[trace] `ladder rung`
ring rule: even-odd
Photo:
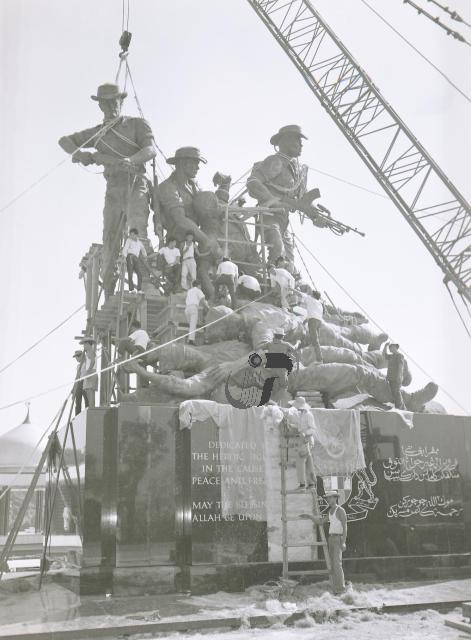
[[[297,516],[289,516],[285,517],[285,518],[281,517],[281,521],[286,521],[286,522],[290,521],[305,522],[310,522],[321,529],[324,526],[321,524],[313,523],[311,519],[311,517],[307,517],[303,514],[301,514]],[[321,517],[319,516],[313,516],[316,517]]]
[[[328,547],[328,546],[327,542],[317,541],[318,542],[304,543],[293,543],[283,544],[282,546],[287,548],[296,547],[306,547],[323,546]]]
[[[284,491],[279,492],[282,494],[280,495],[294,494],[303,495],[303,493],[311,492],[314,491],[314,487],[312,487],[308,489],[302,489],[304,490],[299,489],[287,490],[283,492]]]
[[[330,575],[328,570],[298,570],[300,571],[294,570],[289,570],[287,575]]]

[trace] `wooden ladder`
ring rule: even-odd
[[[281,486],[282,554],[283,561],[282,578],[287,579],[293,576],[322,575],[327,575],[332,579],[331,565],[327,541],[323,525],[313,521],[313,538],[311,542],[304,542],[298,543],[290,542],[289,527],[290,522],[301,522],[303,514],[293,515],[288,513],[288,497],[292,494],[300,495],[300,491],[296,489],[287,489],[287,476],[289,442],[299,437],[290,433],[283,419],[280,429]],[[314,563],[317,558],[316,548],[322,547],[326,569],[294,570],[289,568],[289,548],[311,548],[311,559]],[[306,489],[306,492],[311,494],[311,512],[308,516],[321,517],[317,491],[315,486],[310,489]]]

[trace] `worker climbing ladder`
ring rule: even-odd
[[[280,430],[281,508],[282,530],[282,558],[283,565],[282,576],[284,580],[294,576],[327,575],[332,578],[331,566],[326,536],[322,524],[318,524],[317,519],[320,515],[319,501],[316,486],[306,491],[311,496],[311,514],[289,514],[289,496],[293,494],[300,495],[299,489],[287,489],[287,475],[290,441],[296,440],[299,436],[291,433],[287,424],[283,419]],[[322,547],[326,569],[294,570],[289,568],[289,549],[301,547],[311,548],[311,562],[318,560],[317,548]],[[313,517],[313,539],[309,542],[290,542],[289,522],[301,522],[302,516]]]

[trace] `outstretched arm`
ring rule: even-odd
[[[64,136],[58,140],[58,144],[64,151],[70,155],[73,155],[72,161],[76,163],[80,163],[85,166],[87,166],[91,164],[95,164],[94,154],[90,152],[80,150],[80,144],[76,144],[71,136]]]

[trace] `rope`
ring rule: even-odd
[[[448,282],[445,281],[445,285],[450,297],[454,307],[462,323],[469,338],[471,338],[471,333],[469,329],[466,324],[465,320],[462,315],[457,305],[449,286]]]
[[[126,68],[131,84],[133,90],[134,96],[139,113],[142,118],[145,119],[144,113],[139,100],[134,82],[130,68],[128,60],[126,58]],[[156,149],[161,155],[166,162],[167,157],[163,151],[153,138],[153,143]]]
[[[0,210],[0,214],[9,208],[13,204],[39,184],[66,162],[69,160],[69,156],[72,157],[92,140],[96,137],[104,135],[108,129],[112,128],[119,118],[115,118],[111,122],[105,123],[101,129],[78,147],[73,153],[63,159],[21,192],[11,200],[4,205]]]
[[[334,282],[377,328],[382,332],[388,334],[372,317],[366,310],[341,284],[318,259],[302,241],[300,238],[296,237],[297,240],[315,261]],[[470,415],[469,411],[462,406],[441,384],[440,386],[441,390],[463,411],[465,415]],[[413,364],[425,375],[431,380],[434,378],[403,349],[404,353]]]
[[[418,49],[376,10],[365,0],[360,0],[361,2],[392,30],[430,65],[457,91],[469,102],[471,103],[471,97],[469,96],[456,85],[451,79],[424,54]]]
[[[363,186],[347,180],[333,174],[308,166],[308,168],[312,171],[331,178],[335,180],[374,195],[385,199],[389,199],[388,196],[382,193],[375,191]],[[235,202],[246,190],[245,183],[244,186],[238,191],[236,195],[231,196],[231,203]],[[249,169],[237,180],[230,185],[233,187],[241,182],[245,176],[246,176],[250,173],[251,169]]]
[[[7,369],[38,345],[53,333],[65,324],[80,311],[86,306],[82,305],[66,318],[59,324],[47,333],[27,349],[6,365],[0,369],[0,373],[4,372]]]
[[[97,375],[97,371],[80,377],[75,378],[73,382],[68,382],[26,398],[26,399],[19,400],[0,407],[0,411],[25,403],[31,400],[39,398],[69,386],[70,384],[74,384],[80,382]],[[112,363],[99,372],[102,373],[109,371],[124,365],[134,360],[141,359],[143,356],[157,351],[189,336],[189,332],[160,345],[154,347],[143,352],[130,357],[123,361]],[[197,333],[211,326],[219,322],[233,314],[244,309],[266,297],[270,294],[267,293],[232,311],[228,314],[206,324],[196,329]]]
[[[308,276],[312,284],[313,288],[317,291],[318,289],[313,279],[302,255],[296,242],[294,242],[294,245],[298,253],[299,257]],[[290,228],[293,238],[295,238],[295,234],[290,220]]]
[[[309,169],[315,172],[326,176],[343,183],[361,190],[377,196],[386,199],[390,199],[387,195],[370,189],[349,181],[334,175],[318,169],[308,166]]]

